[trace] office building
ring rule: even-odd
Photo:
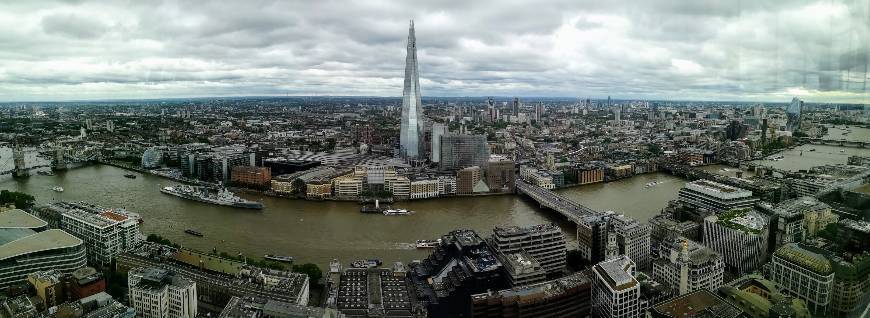
[[[775,317],[812,318],[803,300],[793,298],[780,292],[775,283],[764,278],[760,275],[753,274],[742,276],[717,289],[717,294],[730,304],[743,312],[739,317],[764,318]]]
[[[643,315],[644,310],[641,306],[640,282],[635,278],[636,268],[635,263],[624,254],[619,257],[601,262],[593,266],[591,307],[592,317],[609,318],[637,318]]]
[[[489,189],[493,192],[498,192],[511,193],[515,192],[516,172],[516,168],[513,161],[503,157],[497,157],[489,160],[486,170],[486,178]]]
[[[197,316],[197,296],[196,283],[164,269],[158,268],[138,268],[128,271],[128,283],[130,304],[137,312],[137,317],[146,318],[193,318]]]
[[[513,253],[507,253],[497,252],[496,257],[501,261],[507,277],[509,285],[513,287],[538,283],[546,281],[547,276],[547,272],[542,268],[540,263],[526,251],[521,251]]]
[[[776,283],[780,291],[796,298],[804,300],[810,312],[817,316],[829,316],[834,284],[834,269],[829,259],[818,250],[810,246],[804,246],[797,243],[789,243],[776,250],[772,256],[770,273],[772,281]]]
[[[802,111],[804,102],[796,97],[794,97],[789,105],[786,110],[787,121],[786,124],[786,130],[793,133],[799,131],[801,126]]]
[[[734,209],[738,209],[751,208],[758,200],[758,198],[754,198],[751,191],[742,189],[708,180],[697,180],[686,184],[684,188],[680,189],[678,197],[680,202],[684,203],[686,206],[705,210],[711,213],[720,213]]]
[[[281,158],[267,158],[262,160],[262,166],[270,168],[270,173],[275,176],[287,174],[291,174],[311,169],[320,166],[320,161],[316,160],[305,160]]]
[[[490,240],[493,247],[501,253],[508,254],[514,254],[523,251],[528,252],[531,257],[546,271],[547,275],[556,274],[560,274],[565,269],[566,255],[566,243],[565,238],[559,227],[554,224],[542,224],[533,226],[523,227],[514,226],[508,227],[496,227]]]
[[[436,179],[427,179],[425,180],[416,180],[410,182],[410,200],[419,199],[434,198],[439,196],[439,181]]]
[[[432,127],[431,138],[431,151],[430,160],[434,163],[439,163],[441,158],[441,137],[448,134],[448,129],[447,125],[440,123],[433,123]]]
[[[471,317],[476,318],[548,318],[571,317],[589,317],[591,308],[590,304],[591,288],[591,281],[586,272],[580,272],[557,279],[530,285],[520,286],[508,289],[471,295],[472,301]]]
[[[736,275],[740,275],[752,272],[759,269],[765,262],[767,251],[768,227],[767,218],[751,210],[733,210],[718,216],[712,215],[704,218],[703,244],[709,247],[721,255],[728,271]]]
[[[232,168],[231,181],[237,184],[247,186],[264,187],[270,185],[272,177],[270,168],[266,167],[242,166],[236,166]]]
[[[620,214],[613,214],[609,219],[610,230],[607,235],[616,235],[616,241],[620,254],[628,256],[639,269],[647,269],[650,267],[651,231],[649,224],[641,223],[630,217]]]
[[[59,229],[47,229],[48,223],[18,209],[0,211],[0,288],[5,288],[13,285],[25,283],[29,274],[38,272],[56,270],[61,273],[70,273],[81,267],[85,266],[87,261],[85,245],[82,240]]]
[[[418,263],[411,264],[411,269],[408,273],[419,299],[426,307],[430,317],[436,318],[447,317],[469,317],[471,313],[471,295],[483,293],[492,290],[500,290],[509,287],[501,263],[497,258],[487,242],[471,230],[455,230],[441,237],[441,243],[433,249],[431,254],[425,259]]]
[[[336,265],[331,265],[330,274],[330,295],[327,306],[349,317],[396,317],[423,318],[427,317],[426,309],[416,298],[410,285],[405,266],[401,263],[397,263],[391,268],[373,268],[369,269],[357,268],[348,268],[343,271],[339,268],[333,269]],[[338,273],[332,273],[334,269]]]
[[[441,137],[441,145],[439,167],[442,170],[456,170],[472,166],[486,167],[489,157],[489,152],[487,144],[486,135],[472,135],[446,134]]]
[[[309,297],[309,280],[308,275],[286,271],[267,269],[220,257],[187,249],[178,249],[150,242],[143,242],[138,249],[119,255],[117,259],[117,271],[123,273],[131,269],[143,267],[155,267],[164,269],[196,283],[199,302],[213,306],[224,307],[232,297],[257,297],[302,305],[306,305]]]
[[[423,144],[423,129],[424,115],[422,105],[417,60],[416,40],[413,21],[411,21],[409,30],[405,68],[404,83],[401,116],[400,139],[400,154],[404,157],[410,159],[418,159],[424,155]]]
[[[476,191],[476,187],[479,189],[478,185],[482,183],[485,187],[485,184],[482,179],[482,172],[480,167],[476,166],[464,168],[457,172],[456,183],[456,194],[472,194],[476,192],[489,192],[487,191]]]
[[[512,105],[512,115],[516,117],[520,116],[519,115],[520,107],[520,103],[518,98],[516,96],[513,100]]]
[[[718,253],[706,247],[682,237],[672,237],[662,242],[659,248],[659,256],[653,263],[653,279],[668,286],[676,295],[682,295],[703,289],[714,291],[723,284],[724,264]]]
[[[62,213],[61,228],[84,241],[87,248],[88,260],[93,266],[100,267],[108,266],[116,255],[135,248],[141,240],[138,225],[138,221],[124,214],[107,210],[97,214],[74,208]]]
[[[605,256],[605,248],[607,241],[607,216],[602,214],[593,214],[580,217],[577,223],[577,230],[578,250],[582,259],[591,264],[594,264],[603,261]]]
[[[61,303],[65,302],[66,298],[64,294],[63,282],[62,281],[63,273],[53,269],[53,270],[33,272],[28,275],[27,280],[36,292],[36,296],[41,299],[46,308],[54,307]]]

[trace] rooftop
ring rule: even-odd
[[[0,229],[20,228],[29,229],[35,229],[42,228],[47,226],[48,223],[20,209],[12,209],[0,212]]]
[[[115,220],[103,215],[99,214],[90,213],[82,210],[76,209],[71,209],[62,213],[63,215],[100,228],[105,228],[113,225],[118,223],[119,221]]]
[[[30,253],[77,246],[81,245],[83,241],[69,234],[62,230],[56,229],[51,229],[45,231],[26,236],[7,243],[0,246],[0,260],[4,260],[10,258]]]
[[[758,234],[767,224],[767,220],[759,214],[751,209],[735,209],[723,213],[717,217],[717,223],[730,228],[754,234]]]
[[[803,213],[809,211],[816,211],[830,209],[829,205],[813,197],[807,196],[797,198],[783,202],[776,206],[774,210],[778,213],[783,214],[790,214]]]
[[[741,311],[713,293],[705,289],[701,289],[696,291],[666,300],[653,306],[654,311],[670,317],[695,317],[708,310],[724,314],[715,317],[729,318],[738,317]]]
[[[821,275],[833,274],[833,268],[829,259],[823,255],[810,250],[810,248],[805,248],[796,243],[790,243],[781,247],[774,252],[774,256],[787,260]]]
[[[535,225],[524,227],[515,226],[501,227],[497,227],[492,231],[498,236],[505,236],[520,235],[534,233],[549,232],[554,231],[561,234],[560,228],[554,224],[550,223],[551,224],[543,224]]]
[[[634,264],[627,256],[623,255],[619,258],[618,258],[598,263],[593,268],[593,270],[606,279],[604,280],[610,285],[612,289],[620,291],[638,286],[638,282],[629,271],[630,271]]]
[[[731,186],[708,180],[697,180],[686,184],[685,188],[722,199],[728,199],[747,198],[752,196],[752,191],[747,190]]]

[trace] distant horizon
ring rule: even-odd
[[[98,99],[56,100],[32,100],[10,101],[0,101],[0,105],[21,104],[34,103],[32,104],[95,103],[131,102],[194,100],[235,99],[256,98],[272,98],[276,99],[285,98],[289,99],[312,98],[352,98],[395,99],[401,102],[402,96],[348,95],[228,95],[224,96],[217,95],[211,96],[168,97],[152,98],[120,98]],[[610,95],[612,101],[651,102],[665,102],[682,103],[691,102],[714,103],[732,103],[749,104],[753,103],[768,104],[782,104],[786,105],[791,102],[791,98],[781,101],[737,100],[705,100],[683,99],[653,99],[621,98]],[[423,95],[422,99],[426,100],[437,99],[484,99],[488,98],[501,99],[509,99],[518,98],[522,101],[524,99],[547,99],[570,100],[574,99],[579,101],[586,100],[587,97],[557,96],[528,96],[494,95],[446,96],[429,96]],[[856,105],[868,106],[870,103],[830,102],[814,102],[801,99],[807,104]],[[600,97],[591,96],[587,98],[594,101],[607,100],[608,96]]]
[[[870,47],[859,45],[870,31],[870,14],[860,2],[758,0],[738,3],[658,0],[605,2],[589,0],[407,2],[391,0],[381,2],[347,1],[283,1],[259,0],[204,2],[122,3],[106,0],[49,0],[32,2],[18,1],[0,3],[0,26],[5,30],[0,55],[0,100],[7,102],[45,102],[246,96],[398,96],[402,93],[404,60],[410,19],[415,21],[421,94],[435,96],[615,96],[633,100],[769,102],[787,102],[794,96],[811,103],[870,104],[866,55]]]

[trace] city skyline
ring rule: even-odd
[[[628,5],[551,1],[530,8],[522,3],[434,3],[407,5],[400,3],[356,4],[247,3],[227,2],[192,6],[182,3],[122,6],[97,1],[59,2],[49,4],[3,3],[7,48],[0,58],[0,101],[108,100],[240,96],[397,96],[401,73],[402,26],[411,17],[417,22],[419,34],[428,44],[419,51],[426,96],[520,96],[600,98],[611,95],[626,99],[762,101],[787,102],[793,95],[810,103],[868,103],[865,48],[854,43],[868,33],[866,12],[859,2],[784,2],[691,4],[660,2]]]

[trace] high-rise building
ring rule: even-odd
[[[512,115],[515,116],[519,116],[520,103],[518,98],[516,96],[513,100],[512,107]]]
[[[730,210],[748,208],[752,207],[759,199],[752,196],[752,191],[742,189],[708,180],[697,180],[686,184],[679,192],[678,197],[679,201],[690,207],[700,209],[704,209],[712,213],[721,213]]]
[[[430,160],[435,163],[440,162],[441,150],[441,137],[448,134],[448,128],[445,124],[439,123],[435,123],[432,125],[431,140],[431,156]]]
[[[496,192],[504,192],[511,193],[515,191],[516,173],[516,169],[514,161],[502,157],[490,159],[486,169],[486,176],[487,184],[491,191]]]
[[[768,229],[768,222],[765,217],[751,210],[733,210],[718,216],[714,215],[709,216],[704,219],[703,244],[717,252],[722,256],[728,270],[732,273],[738,275],[749,273],[759,268],[765,261],[767,249]]]
[[[439,166],[441,170],[454,170],[474,166],[485,168],[489,158],[489,151],[487,145],[486,135],[470,135],[446,134],[441,137],[441,145]]]
[[[64,212],[59,227],[84,241],[87,248],[88,262],[94,266],[108,266],[115,257],[119,254],[132,249],[140,242],[138,221],[124,214],[108,211],[93,213],[74,208]]]
[[[658,282],[668,285],[676,294],[681,295],[702,289],[714,291],[723,284],[724,264],[719,254],[710,249],[683,237],[672,237],[661,243],[659,251],[659,258],[653,261],[653,278]]]
[[[775,282],[782,292],[805,301],[809,310],[816,316],[827,316],[830,312],[829,307],[831,303],[834,284],[834,269],[831,263],[825,255],[809,246],[803,246],[797,243],[789,243],[779,248],[773,254],[771,264],[771,280]]]
[[[130,304],[137,312],[137,317],[144,318],[193,318],[197,316],[197,296],[196,283],[164,269],[158,268],[135,268],[128,271],[128,281]]]
[[[411,159],[417,159],[424,155],[423,140],[423,114],[417,61],[416,42],[413,20],[410,23],[407,47],[404,81],[400,134],[400,152],[403,157]]]
[[[608,235],[616,234],[616,241],[620,254],[628,256],[639,269],[646,269],[650,267],[651,233],[651,229],[649,224],[641,223],[634,219],[621,214],[616,214],[609,219],[611,230]]]
[[[641,293],[640,282],[635,278],[636,268],[634,263],[628,256],[622,255],[617,258],[601,262],[592,267],[593,276],[592,291],[592,317],[609,318],[632,318],[641,317],[643,313],[641,306]]]
[[[787,117],[786,130],[790,132],[794,132],[799,131],[801,122],[802,110],[804,102],[796,97],[795,96],[788,107],[787,106],[786,113]]]
[[[566,261],[566,242],[564,236],[559,227],[553,224],[541,224],[527,227],[496,227],[493,232],[492,240],[492,246],[498,251],[505,254],[511,254],[526,251],[535,259],[548,274],[556,274],[560,273],[564,270]]]
[[[48,223],[22,210],[13,209],[0,212],[0,289],[16,284],[26,282],[28,274],[41,271],[56,270],[63,273],[69,273],[81,267],[86,265],[86,255],[84,242],[60,229],[48,229]]]
[[[478,184],[482,181],[482,172],[479,166],[473,166],[471,167],[463,168],[457,172],[456,183],[456,194],[470,194],[475,193],[475,189]]]

